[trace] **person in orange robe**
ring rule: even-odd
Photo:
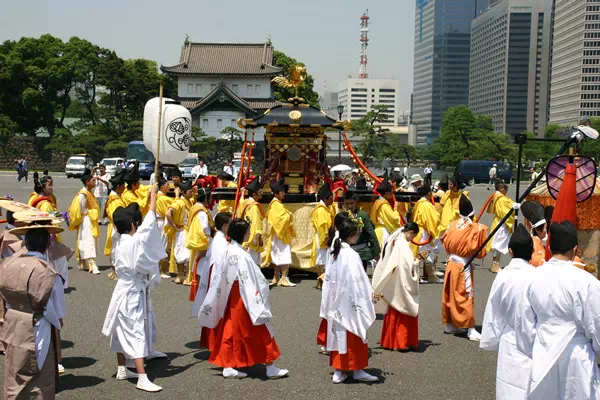
[[[533,267],[538,267],[545,263],[545,250],[547,238],[547,226],[544,207],[538,201],[527,201],[520,205],[520,210],[525,218],[529,223],[531,227],[531,234],[533,241],[534,249],[530,263]]]
[[[460,218],[451,223],[442,240],[445,249],[448,256],[442,295],[442,321],[445,327],[444,332],[448,334],[462,333],[466,328],[469,340],[479,341],[482,335],[475,329],[474,306],[473,295],[474,291],[473,276],[473,266],[465,268],[467,262],[485,241],[488,235],[488,227],[472,221],[474,215],[473,206],[466,196],[462,195],[460,200],[459,207]],[[487,254],[483,248],[476,258],[483,258]]]
[[[249,240],[250,224],[244,220],[236,218],[229,225],[227,234],[231,241],[224,259],[215,263],[211,277],[210,287],[200,310],[200,325],[213,329],[211,353],[208,362],[223,368],[223,377],[242,379],[248,375],[238,369],[266,363],[266,374],[269,379],[276,379],[288,376],[289,371],[277,367],[272,363],[280,357],[280,350],[273,336],[273,330],[270,324],[272,317],[269,299],[269,284],[251,257],[241,245]]]
[[[415,258],[409,244],[419,232],[419,226],[413,222],[409,222],[402,228],[391,234],[385,246],[381,257],[375,269],[372,281],[374,296],[376,301],[375,308],[376,312],[385,314],[380,340],[381,346],[386,349],[395,350],[418,349],[419,274],[418,269],[420,260]]]

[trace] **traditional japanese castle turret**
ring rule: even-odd
[[[183,45],[179,63],[171,66],[161,66],[162,71],[177,77],[178,91],[177,100],[191,112],[193,125],[202,128],[204,132],[212,136],[220,137],[220,132],[227,126],[236,127],[238,118],[254,118],[270,108],[280,104],[274,100],[271,83],[272,78],[282,73],[282,68],[272,65],[274,49],[270,41],[263,43],[202,43],[192,42],[186,39]]]

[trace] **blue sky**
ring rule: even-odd
[[[78,36],[101,46],[113,49],[123,58],[148,58],[164,65],[177,64],[181,47],[186,33],[193,41],[220,42],[262,42],[270,36],[275,48],[307,64],[308,71],[315,77],[317,90],[322,93],[325,78],[330,91],[337,89],[337,83],[349,75],[357,76],[359,64],[359,17],[368,7],[370,19],[368,71],[371,78],[395,78],[401,80],[401,104],[403,109],[408,109],[412,87],[413,63],[413,45],[415,4],[414,0],[306,0],[301,2],[283,1],[242,1],[238,0],[218,1],[213,0],[168,2],[152,0],[106,0],[100,1],[78,0],[22,0],[3,2],[0,18],[0,40],[16,40],[23,36],[35,37],[48,32],[65,40],[72,36]]]

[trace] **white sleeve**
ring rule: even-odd
[[[58,329],[61,329],[60,319],[66,317],[66,304],[64,294],[64,286],[62,280],[60,276],[56,276],[52,291],[43,313],[44,317],[54,326]]]
[[[594,281],[589,284],[587,296],[583,300],[583,324],[586,337],[591,340],[596,355],[600,355],[600,302],[597,300],[600,299],[600,283],[594,277]]]
[[[485,309],[484,318],[482,326],[482,336],[480,342],[480,348],[487,350],[498,350],[501,337],[505,327],[506,323],[503,312],[500,307],[501,297],[496,284],[497,279],[492,286]]]
[[[83,215],[87,215],[86,200],[86,196],[83,194],[79,194],[79,198],[81,211]]]
[[[522,309],[515,317],[516,322],[515,329],[517,348],[524,354],[531,358],[536,335],[537,317],[529,301],[531,286],[527,284],[521,298]]]
[[[205,212],[201,211],[200,211],[197,216],[203,228],[203,232],[207,238],[211,238],[211,229],[208,218]]]

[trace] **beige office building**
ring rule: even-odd
[[[550,111],[550,123],[565,125],[575,125],[585,116],[600,116],[600,0],[556,0],[555,11],[552,65]]]

